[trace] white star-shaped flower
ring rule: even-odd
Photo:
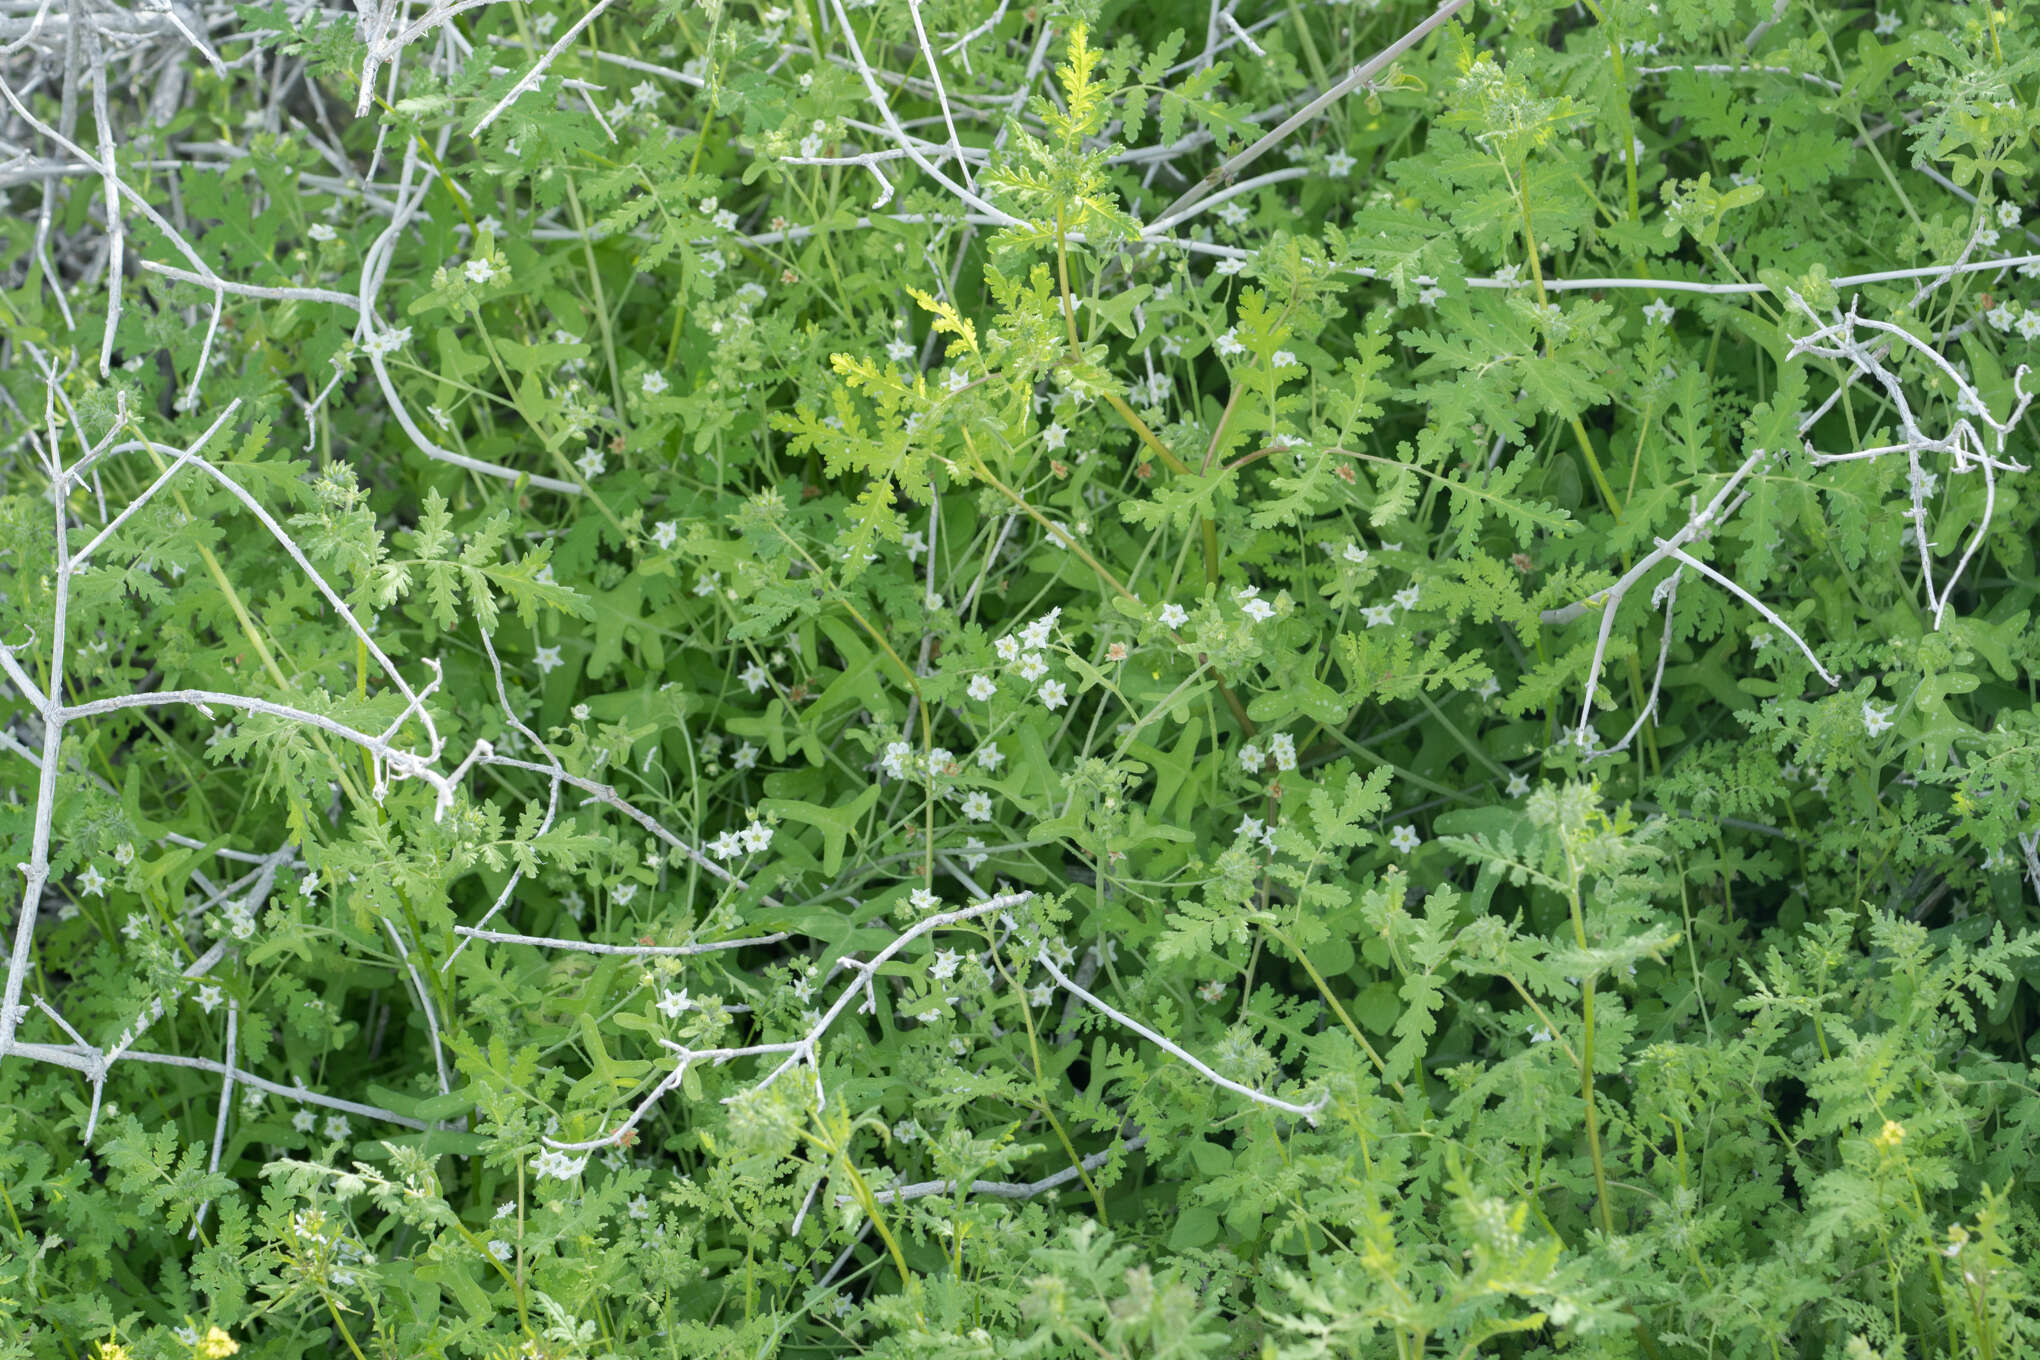
[[[1869,735],[1873,737],[1879,736],[1894,725],[1890,716],[1893,711],[1891,708],[1879,709],[1866,700],[1861,707],[1861,715]]]
[[[1506,789],[1507,797],[1518,798],[1528,793],[1530,789],[1530,784],[1527,778],[1521,772],[1511,773]]]
[[[1648,304],[1642,309],[1647,320],[1656,325],[1667,325],[1675,316],[1675,309],[1661,297]]]
[[[1045,446],[1052,450],[1060,450],[1065,447],[1068,431],[1058,423],[1053,423],[1043,429],[1042,438]]]
[[[1357,165],[1357,158],[1342,150],[1329,152],[1325,159],[1325,168],[1328,175],[1343,178],[1348,177]]]
[[[533,664],[544,675],[563,664],[560,647],[556,645],[537,648]]]
[[[1896,12],[1877,11],[1873,31],[1875,36],[1883,37],[1895,34],[1901,26],[1902,19]]]
[[[674,1019],[693,1006],[686,989],[677,991],[665,990],[656,1004],[656,1008],[669,1019]]]
[[[967,687],[969,698],[981,702],[989,701],[996,693],[996,685],[988,675],[979,674],[972,677]]]
[[[293,1127],[298,1133],[310,1134],[316,1126],[317,1117],[310,1108],[302,1107],[293,1115],[292,1122]]]
[[[975,821],[989,820],[992,809],[991,799],[988,794],[980,790],[967,794],[962,803],[962,810],[966,818]]]
[[[1362,611],[1367,627],[1392,625],[1394,618],[1394,610],[1392,605],[1380,605],[1378,606],[1363,606]]]
[[[86,895],[103,897],[108,881],[95,864],[89,866],[78,878],[78,888]]]
[[[199,989],[196,995],[196,999],[206,1013],[210,1014],[215,1008],[223,1003],[224,998],[221,990],[217,985],[207,984]]]
[[[655,371],[647,371],[641,379],[641,389],[645,395],[654,396],[667,392],[669,386],[668,380],[661,372]]]
[[[1171,602],[1163,605],[1159,612],[1159,620],[1166,628],[1177,629],[1187,623],[1187,611],[1179,604]]]
[[[465,276],[472,284],[487,284],[497,275],[492,263],[484,257],[468,261],[464,269]]]
[[[752,661],[740,675],[739,679],[749,693],[755,695],[770,685],[770,675],[758,662]]]
[[[1414,851],[1421,843],[1421,838],[1412,826],[1404,824],[1394,828],[1389,837],[1391,843],[1397,851],[1407,854]]]
[[[1254,621],[1259,622],[1265,621],[1275,613],[1274,607],[1264,600],[1254,599],[1248,601],[1243,605],[1243,609]]]
[[[1053,712],[1067,703],[1067,691],[1063,683],[1057,680],[1050,680],[1042,684],[1038,692],[1042,704]]]

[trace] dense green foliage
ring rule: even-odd
[[[147,83],[95,80],[77,57],[6,67],[8,141],[70,168],[0,181],[0,833],[31,899],[0,1037],[0,1357],[1183,1357],[2016,1357],[2040,1350],[2040,1156],[2036,526],[2022,368],[2040,328],[2026,214],[2040,157],[2040,8],[2026,1],[1478,0],[1245,164],[1240,152],[1432,13],[1419,3],[746,3],[512,1],[458,12],[248,5],[199,17],[220,64],[167,29]]]

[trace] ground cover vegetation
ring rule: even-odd
[[[1934,0],[1444,0],[864,0],[359,0],[358,5],[5,0],[0,27],[0,830],[10,871],[0,1021],[0,1358],[329,1357],[2019,1357],[2040,1348],[2035,984],[2040,982],[2040,669],[2027,365],[2040,334],[2035,6]]]

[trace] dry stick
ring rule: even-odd
[[[485,930],[479,927],[455,926],[455,933],[463,938],[592,954],[631,957],[686,957],[782,942],[791,937],[791,932],[782,931],[756,937],[682,945],[616,945],[592,941]]]
[[[238,1000],[229,999],[226,1029],[224,1065],[226,1072],[222,1081],[208,1172],[217,1175],[229,1116],[236,1051],[238,1011]],[[187,1237],[194,1240],[200,1231],[211,1202],[209,1197],[197,1207]]]
[[[552,747],[538,736],[510,706],[500,661],[493,646],[492,637],[486,629],[480,629],[480,635],[484,650],[492,669],[498,701],[505,718],[515,730],[544,753],[554,774],[564,772]],[[523,868],[520,864],[513,872],[495,902],[476,925],[477,929],[485,927],[507,904],[523,877]],[[557,779],[550,779],[547,784],[548,794],[547,808],[536,834],[541,837],[550,830],[557,815],[560,785]],[[448,970],[468,943],[470,935],[460,939],[441,966],[442,973]]]
[[[1179,197],[1160,216],[1164,221],[1199,201],[1313,119],[1327,107],[1370,82],[1386,68],[1465,7],[1469,0],[1447,0],[1430,16],[1304,106],[1251,145],[1232,156]]]
[[[1156,1031],[1113,1007],[1078,985],[1056,966],[1045,948],[1037,951],[1036,960],[1050,975],[1057,984],[1102,1014],[1147,1039],[1215,1084],[1241,1095],[1256,1103],[1299,1116],[1314,1127],[1329,1098],[1329,1093],[1322,1093],[1308,1105],[1301,1105],[1279,1099],[1224,1077],[1197,1058]]]
[[[476,138],[519,98],[537,84],[554,59],[611,4],[614,0],[596,0],[595,4],[561,35],[500,101],[474,125],[469,134],[471,138]]]
[[[814,1068],[819,1109],[827,1105],[814,1052],[823,1037],[860,992],[869,992],[875,972],[896,953],[922,935],[1025,903],[1034,895],[1027,890],[998,896],[966,908],[930,915],[909,927],[867,961],[842,960],[843,965],[860,976],[848,983],[827,1011],[818,1016],[799,1040],[704,1050],[691,1049],[668,1040],[660,1041],[678,1056],[672,1070],[634,1108],[622,1125],[593,1139],[570,1142],[546,1138],[547,1145],[563,1151],[585,1151],[613,1144],[641,1121],[667,1092],[678,1087],[694,1061],[723,1062],[735,1057],[785,1054],[784,1060],[746,1091],[746,1095],[764,1091],[795,1065],[804,1061]]]
[[[1032,1182],[1023,1183],[977,1180],[966,1183],[953,1180],[938,1180],[917,1182],[872,1193],[874,1200],[882,1205],[926,1197],[962,1193],[1016,1200],[1030,1199],[1076,1180],[1117,1156],[1139,1150],[1149,1142],[1144,1133],[1123,1139],[1107,1148],[1084,1157],[1081,1162]],[[854,1196],[838,1195],[838,1204],[852,1202]]]

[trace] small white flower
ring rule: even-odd
[[[749,693],[755,695],[770,685],[770,674],[757,662],[753,660],[740,675],[739,679]]]
[[[1477,692],[1479,698],[1485,701],[1491,700],[1499,694],[1501,687],[1499,682],[1493,675],[1489,675],[1482,683]]]
[[[916,911],[927,912],[936,910],[940,905],[940,898],[930,889],[924,886],[914,890],[910,896],[910,904]]]
[[[1246,265],[1245,260],[1235,257],[1229,257],[1219,261],[1215,268],[1216,272],[1221,275],[1230,276],[1237,275],[1243,271]]]
[[[979,766],[988,771],[996,771],[1005,759],[1002,751],[996,746],[988,743],[977,751],[975,758]]]
[[[1187,611],[1179,604],[1171,602],[1163,605],[1159,613],[1159,621],[1166,627],[1173,629],[1181,628],[1188,620]]]
[[[760,751],[755,745],[747,741],[741,744],[732,757],[732,764],[735,768],[747,770],[755,767]]]
[[[771,827],[761,822],[750,822],[742,831],[737,833],[746,851],[750,853],[759,853],[768,848],[775,833]]]
[[[981,790],[968,793],[962,801],[962,810],[966,818],[973,821],[985,821],[991,819],[992,805],[990,795]]]
[[[1356,543],[1348,543],[1342,551],[1342,556],[1346,562],[1356,565],[1363,565],[1368,559],[1368,552]]]
[[[1046,674],[1048,669],[1046,661],[1040,653],[1030,652],[1023,657],[1017,669],[1022,680],[1030,684],[1040,679]]]
[[[1368,628],[1393,624],[1394,618],[1393,607],[1389,605],[1365,606],[1361,610]]]
[[[648,396],[655,396],[666,392],[670,386],[663,373],[656,371],[647,371],[641,379],[641,391]]]
[[[1901,17],[1896,13],[1877,11],[1873,31],[1874,35],[1879,37],[1890,36],[1898,31],[1902,22]]]
[[[1395,593],[1393,597],[1394,603],[1406,611],[1415,608],[1419,598],[1419,588],[1417,584],[1413,583],[1402,590]]]
[[[1511,773],[1506,790],[1507,795],[1511,798],[1520,798],[1530,791],[1530,784],[1527,778],[1520,772]]]
[[[914,355],[914,349],[911,343],[903,338],[895,338],[887,344],[886,348],[889,359],[895,362],[906,362],[912,359]]]
[[[596,446],[590,446],[575,463],[585,478],[591,481],[602,475],[606,468],[606,456],[603,450]]]
[[[1042,438],[1045,446],[1052,450],[1060,450],[1064,448],[1067,440],[1067,430],[1058,423],[1053,423],[1043,429]]]
[[[1264,600],[1254,599],[1246,602],[1243,606],[1243,611],[1249,615],[1254,621],[1259,622],[1265,621],[1274,615],[1275,611],[1274,607]]]
[[[89,866],[78,878],[78,886],[81,892],[89,896],[101,897],[105,896],[105,889],[108,881],[95,864]]]
[[[2008,201],[1998,203],[1995,211],[1998,223],[2002,228],[2011,229],[2018,227],[2021,221],[2021,211],[2017,205]]]
[[[1236,338],[1236,328],[1231,328],[1219,335],[1214,342],[1214,348],[1221,357],[1232,357],[1245,352],[1245,346]]]
[[[486,284],[496,277],[496,272],[492,263],[487,258],[477,258],[466,263],[464,270],[465,276],[472,284]]]
[[[336,1113],[327,1118],[323,1127],[324,1136],[329,1140],[339,1141],[347,1138],[352,1129],[346,1116]]]
[[[1550,1030],[1536,1025],[1528,1026],[1529,1041],[1533,1044],[1553,1042],[1553,1036]]]
[[[1038,691],[1039,697],[1044,706],[1053,711],[1065,705],[1067,701],[1066,687],[1059,680],[1049,680],[1042,685]]]
[[[1297,769],[1297,756],[1293,737],[1286,733],[1276,733],[1269,737],[1269,754],[1277,770],[1287,772]]]
[[[543,676],[563,664],[560,646],[549,646],[537,648],[533,663]]]
[[[1862,719],[1870,736],[1874,737],[1879,736],[1894,725],[1890,717],[1894,710],[1890,708],[1879,709],[1866,700],[1862,706],[1861,713]]]
[[[292,1117],[293,1128],[299,1133],[310,1134],[315,1129],[317,1122],[317,1117],[309,1107],[301,1107]]]
[[[980,702],[986,702],[993,698],[996,693],[996,684],[988,675],[978,674],[973,676],[967,687],[968,697]]]
[[[1662,326],[1668,324],[1675,316],[1675,308],[1662,298],[1658,298],[1643,308],[1644,315],[1651,323]]]
[[[1021,630],[1021,641],[1026,648],[1039,650],[1048,646],[1052,630],[1055,626],[1060,614],[1059,606],[1029,624]]]
[[[694,1007],[685,988],[678,991],[664,990],[655,1007],[669,1019],[675,1019],[684,1012]]]
[[[1396,850],[1406,854],[1415,850],[1421,843],[1421,838],[1411,825],[1403,824],[1396,827],[1390,834],[1390,841]]]
[[[1276,350],[1271,359],[1271,366],[1278,369],[1287,367],[1298,366],[1299,362],[1294,353],[1286,350]]]
[[[1357,165],[1357,159],[1343,150],[1337,150],[1327,154],[1325,161],[1325,168],[1328,175],[1343,178],[1348,177]]]
[[[501,1239],[491,1239],[488,1244],[488,1248],[491,1253],[498,1261],[506,1264],[512,1260],[515,1254],[515,1250],[510,1243]]]
[[[1238,760],[1243,769],[1250,773],[1258,773],[1265,762],[1265,755],[1259,746],[1250,743],[1242,746],[1238,753]]]
[[[206,1013],[210,1014],[216,1007],[223,1003],[224,998],[221,990],[217,985],[207,984],[199,989],[196,995],[196,999],[202,1007]]]

